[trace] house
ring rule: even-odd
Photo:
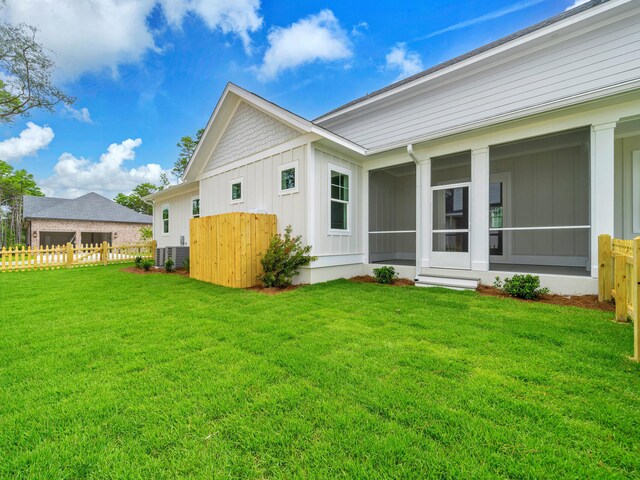
[[[152,217],[134,211],[95,193],[89,193],[75,199],[29,196],[23,196],[23,217],[26,223],[28,244],[35,248],[60,245],[70,242],[74,244],[97,244],[106,241],[113,245],[120,245],[140,242],[140,228],[152,225]]]
[[[598,272],[597,236],[606,233],[628,239],[640,234],[640,2],[627,0],[592,1],[336,108],[311,122],[231,83],[226,86],[180,184],[147,197],[154,205],[154,235],[160,247],[189,244],[189,218],[235,211],[262,211],[277,214],[279,230],[290,224],[319,259],[301,273],[299,282],[316,282],[371,272],[377,265],[391,264],[404,276],[415,277],[423,283],[465,287],[522,271],[539,274],[542,284],[559,293],[596,293]]]

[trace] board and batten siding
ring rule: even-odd
[[[315,147],[314,151],[315,163],[315,206],[316,218],[312,220],[315,222],[315,240],[313,244],[313,254],[319,256],[354,255],[363,253],[363,241],[361,227],[363,210],[362,206],[363,202],[361,184],[362,170],[360,166],[340,155]],[[350,171],[350,210],[348,222],[349,228],[349,234],[340,234],[330,233],[329,169],[332,164]]]
[[[624,18],[620,17],[611,23],[602,23],[586,31],[564,31],[554,39],[547,35],[528,44],[514,48],[510,54],[489,59],[462,68],[348,113],[320,122],[322,126],[369,149],[381,149],[418,139],[427,139],[462,130],[519,112],[582,95],[640,79],[640,9],[635,8]]]
[[[170,246],[181,246],[180,237],[184,236],[185,245],[189,246],[189,222],[192,216],[192,198],[198,196],[198,190],[194,190],[186,193],[163,200],[159,199],[155,201],[153,216],[153,237],[157,242],[158,248]],[[169,234],[163,234],[162,210],[165,205],[169,205]]]
[[[305,235],[306,227],[306,144],[291,149],[287,149],[277,154],[251,162],[201,180],[201,215],[205,216],[231,212],[251,212],[276,214],[278,231],[282,233],[287,225],[291,225],[295,234]],[[280,176],[277,167],[297,161],[297,181],[298,191],[294,193],[279,194]],[[231,181],[242,177],[243,202],[231,203]]]
[[[235,111],[204,170],[209,171],[267,149],[296,138],[301,133],[246,103],[241,101]]]

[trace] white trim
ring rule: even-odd
[[[236,204],[243,203],[245,194],[244,183],[244,177],[236,177],[238,178],[231,179],[229,183],[229,194],[230,204]],[[233,199],[233,185],[240,183],[240,198],[236,199]]]
[[[278,182],[278,196],[293,194],[299,192],[299,162],[296,160],[278,166],[277,180]],[[284,171],[294,169],[294,186],[295,187],[283,190],[282,187],[282,174]]]
[[[171,229],[171,213],[170,204],[166,203],[161,206],[160,217],[162,223],[161,228],[161,236],[166,237],[170,235]],[[167,225],[167,232],[164,231],[164,212],[165,208],[168,212]]]
[[[555,230],[578,229],[589,229],[592,227],[589,225],[577,225],[573,226],[552,226],[530,227],[514,227],[494,228],[490,228],[489,231],[519,231],[542,230]]]
[[[318,259],[306,268],[321,268],[326,267],[343,265],[364,264],[365,262],[365,258],[364,254],[337,254],[333,255],[317,255]]]
[[[632,151],[632,225],[633,233],[636,234],[640,233],[640,150]]]
[[[391,233],[389,234],[404,233],[416,233],[416,230],[400,230],[398,231],[370,231],[369,234],[386,234]]]
[[[346,168],[332,163],[327,163],[328,192],[328,211],[328,235],[341,236],[351,236],[352,213],[353,185],[353,175],[352,170]],[[332,170],[348,177],[348,200],[345,201],[333,199],[331,195],[331,174]],[[347,204],[347,222],[346,229],[340,230],[331,228],[331,205],[332,201]]]

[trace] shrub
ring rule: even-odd
[[[376,268],[373,270],[374,276],[377,282],[381,284],[392,284],[398,276],[398,274],[395,270],[393,266],[384,266],[382,267]]]
[[[257,277],[265,287],[271,287],[284,288],[291,285],[293,277],[297,274],[300,267],[308,265],[317,258],[309,255],[312,246],[303,246],[301,242],[301,236],[291,237],[292,228],[290,225],[286,227],[284,236],[277,234],[272,237],[268,249],[260,260],[264,272]]]
[[[191,271],[190,270],[190,261],[189,257],[188,257],[184,259],[182,266],[186,271],[187,272]]]
[[[150,259],[146,259],[148,260],[143,260],[141,264],[142,268],[146,271],[150,271],[151,267],[155,266],[154,265],[154,261]]]
[[[541,295],[549,293],[548,288],[540,288],[540,280],[538,276],[527,274],[517,274],[512,277],[504,279],[504,283],[497,276],[494,286],[501,289],[506,293],[513,297],[530,300],[538,299]]]
[[[165,265],[165,271],[168,272],[173,272],[174,270],[174,261],[171,259],[167,259],[165,262],[164,267]]]
[[[142,268],[142,264],[143,260],[141,256],[136,256],[134,261],[136,268]]]

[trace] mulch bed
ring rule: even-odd
[[[599,302],[597,295],[582,295],[566,296],[554,294],[544,294],[537,300],[533,300],[515,299],[524,302],[537,303],[535,302],[566,306],[572,306],[596,310],[615,312],[615,304],[612,302]],[[501,290],[495,287],[486,285],[479,285],[476,291],[480,294],[486,296],[504,297],[513,298]]]
[[[189,272],[183,268],[177,269],[172,272],[168,272],[163,268],[152,267],[148,272],[143,269],[132,266],[120,269],[124,272],[140,275],[155,274],[163,274],[178,275],[186,277],[189,277]]]
[[[356,276],[349,279],[351,281],[359,283],[378,283],[375,278],[369,275],[364,275],[360,276]],[[393,281],[392,286],[407,286],[411,285],[412,287],[416,283],[412,280],[404,278],[398,278]]]

